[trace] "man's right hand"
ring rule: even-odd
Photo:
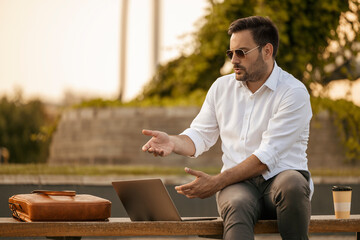
[[[163,157],[168,155],[173,152],[175,146],[174,142],[172,142],[170,137],[167,133],[163,132],[150,130],[144,130],[146,129],[142,130],[142,133],[147,136],[151,136],[152,138],[142,147],[142,151],[147,152],[154,154],[154,156],[161,156]]]

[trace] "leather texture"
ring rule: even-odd
[[[57,191],[35,190],[34,193],[28,194],[21,194],[15,195],[9,198],[9,206],[12,213],[13,217],[25,222],[40,221],[94,221],[105,220],[111,216],[111,203],[109,200],[95,196],[86,194],[77,194],[73,191]]]

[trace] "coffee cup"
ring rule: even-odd
[[[335,216],[338,219],[345,219],[350,217],[351,200],[352,188],[349,186],[333,186],[332,189],[334,206]]]

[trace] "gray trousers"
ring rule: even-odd
[[[249,240],[254,239],[254,226],[259,219],[277,219],[279,231],[282,238],[287,240],[294,239],[308,239],[308,229],[311,213],[309,180],[309,176],[308,172],[304,171],[287,170],[266,181],[260,176],[241,182],[231,185],[218,192],[216,196],[219,214],[224,219],[224,234],[223,239],[228,240],[241,240],[239,239]]]

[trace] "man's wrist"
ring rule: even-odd
[[[179,144],[176,144],[177,138],[176,140],[176,135],[169,135],[169,141],[171,146],[172,152],[177,153],[179,150],[177,146]]]
[[[170,138],[170,142],[173,144],[172,149],[174,153],[186,156],[193,156],[195,153],[195,146],[191,139],[188,136],[184,135],[171,135]]]
[[[214,186],[217,190],[218,191],[219,191],[226,187],[227,185],[225,177],[226,173],[222,172],[223,173],[220,173],[214,176]]]
[[[216,179],[219,185],[220,190],[228,186],[237,182],[241,181],[241,178],[239,178],[240,172],[236,171],[239,167],[240,166],[236,166],[236,167],[228,169],[222,172],[217,175],[216,176],[217,179]]]

